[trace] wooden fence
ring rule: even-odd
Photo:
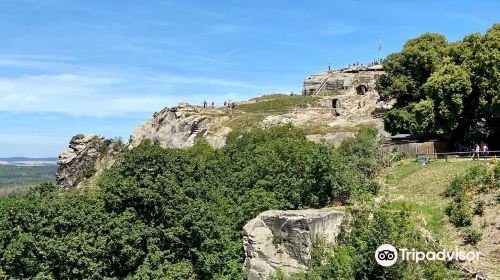
[[[448,152],[449,145],[445,142],[437,141],[428,141],[424,142],[400,142],[388,143],[382,146],[385,152],[391,152],[395,150],[404,154],[407,159],[416,158],[420,154],[437,155],[435,154],[441,153]]]

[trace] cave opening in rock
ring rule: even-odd
[[[338,103],[338,99],[333,99],[332,102],[332,108],[335,109],[337,108]]]
[[[364,85],[360,85],[356,87],[356,93],[359,95],[364,95],[367,91],[367,87]]]
[[[335,116],[339,116],[340,114],[338,112],[338,108],[340,107],[340,103],[337,98],[333,99],[332,100],[332,114]]]

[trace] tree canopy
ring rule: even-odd
[[[125,150],[117,159],[114,165],[99,177],[97,187],[65,191],[51,184],[44,184],[33,188],[23,197],[0,198],[0,277],[16,279],[244,279],[243,260],[244,256],[241,231],[245,223],[263,211],[271,209],[296,209],[341,204],[349,204],[378,192],[379,185],[372,179],[382,164],[376,130],[364,130],[337,149],[308,141],[302,131],[289,125],[269,130],[229,134],[225,148],[216,150],[201,141],[190,149],[165,149],[146,141],[133,150]],[[362,160],[354,161],[361,154],[365,155]]]
[[[500,124],[500,24],[495,24],[483,35],[476,33],[467,36],[461,41],[449,43],[443,35],[432,33],[427,33],[408,41],[400,52],[391,54],[384,60],[383,64],[386,74],[377,82],[377,88],[383,100],[395,99],[395,106],[384,115],[385,128],[393,134],[402,133],[424,133],[435,134],[454,141],[465,142],[489,140],[492,144],[500,142],[499,128]]]

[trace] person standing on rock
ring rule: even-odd
[[[213,100],[211,104],[212,109],[215,108],[215,104]]]

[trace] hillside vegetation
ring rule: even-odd
[[[31,186],[37,185],[46,182],[55,183],[55,174],[58,166],[20,166],[0,165],[0,196],[6,195],[10,193],[22,194]]]
[[[346,141],[338,150],[308,141],[302,131],[291,126],[285,126],[264,131],[260,130],[248,133],[231,133],[225,147],[216,151],[202,141],[190,149],[164,149],[147,141],[134,149],[123,153],[112,167],[99,177],[96,187],[64,191],[51,184],[44,184],[31,189],[24,198],[9,197],[0,199],[0,275],[11,278],[102,279],[244,279],[243,250],[241,231],[244,224],[259,213],[269,209],[294,209],[354,204],[377,193],[380,185],[373,179],[382,167],[376,130],[365,130],[354,139]]]
[[[448,139],[464,143],[473,141],[486,140],[493,144],[500,143],[500,24],[496,23],[484,35],[473,33],[456,42],[448,42],[443,35],[434,33],[427,33],[408,41],[400,52],[390,54],[383,62],[383,66],[386,73],[378,82],[377,88],[383,99],[394,99],[397,103],[384,115],[385,129],[394,134],[399,133],[425,133],[436,134]]]

